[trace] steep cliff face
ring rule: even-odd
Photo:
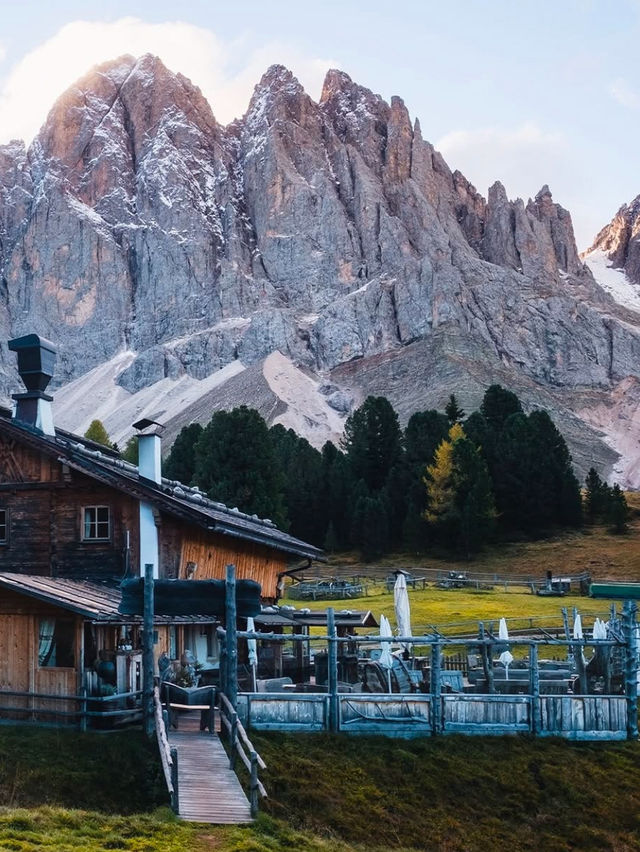
[[[35,330],[57,342],[61,353],[60,380],[70,380],[126,350],[116,381],[129,395],[160,381],[187,376],[200,381],[230,362],[259,363],[276,349],[297,365],[319,375],[348,373],[351,390],[335,398],[356,399],[367,391],[369,367],[390,358],[402,375],[404,352],[422,351],[423,372],[413,355],[403,402],[407,410],[425,403],[424,384],[435,394],[445,387],[446,364],[456,360],[461,393],[474,368],[487,378],[500,373],[506,383],[536,387],[570,394],[593,388],[606,395],[624,380],[640,375],[640,315],[618,304],[604,292],[577,256],[570,215],[554,202],[546,186],[530,201],[509,201],[501,184],[492,186],[487,201],[427,143],[399,97],[387,103],[337,70],[328,72],[319,104],[311,100],[288,70],[275,65],[261,78],[244,117],[225,128],[219,125],[198,88],[151,56],[121,58],[93,70],[60,98],[27,153],[19,142],[0,148],[0,320],[7,335]]]

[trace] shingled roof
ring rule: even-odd
[[[200,490],[172,480],[163,479],[159,485],[139,476],[137,467],[121,459],[116,453],[84,438],[56,428],[54,436],[49,436],[11,419],[11,411],[0,407],[0,432],[22,442],[97,481],[152,504],[162,511],[210,531],[262,545],[294,556],[318,560],[325,560],[321,550],[278,529],[272,521],[249,515],[211,500]]]
[[[120,585],[113,582],[100,582],[35,575],[30,575],[2,572],[0,576],[0,589],[7,589],[78,614],[95,623],[130,624],[142,624],[142,616],[120,614],[119,607],[122,597],[122,591]],[[154,614],[154,622],[158,624],[192,623],[205,624],[216,623],[218,619],[210,615],[169,616]]]

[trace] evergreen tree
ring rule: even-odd
[[[424,473],[428,465],[433,463],[436,450],[442,441],[446,439],[451,425],[444,414],[435,410],[414,413],[410,418],[404,433],[405,460],[407,484],[405,501],[406,503],[405,518],[403,525],[403,538],[407,545],[413,549],[422,550],[428,545],[428,527],[425,517],[428,494],[423,482]]]
[[[325,551],[331,554],[337,552],[340,548],[340,542],[337,536],[333,522],[330,520],[323,543],[323,547]]]
[[[90,424],[84,435],[85,438],[108,448],[112,449],[113,447],[108,434],[102,422],[98,419],[94,419]]]
[[[166,478],[179,481],[187,485],[192,483],[195,471],[195,446],[202,434],[204,428],[198,423],[192,423],[182,428],[175,440],[164,466],[164,474]]]
[[[343,446],[355,480],[362,479],[370,490],[374,492],[383,488],[391,470],[400,459],[402,451],[402,436],[396,412],[386,398],[369,396],[360,408],[353,412],[345,423]]]
[[[457,549],[469,560],[493,534],[495,514],[495,505],[487,465],[474,443],[465,436],[453,443],[452,461],[453,465],[453,486],[455,494],[454,502],[457,515],[457,530],[456,541]]]
[[[628,531],[628,522],[630,514],[628,505],[624,494],[616,482],[611,489],[607,514],[607,519],[611,527],[611,531],[617,534],[621,534]]]
[[[322,456],[307,440],[298,436],[292,429],[286,430],[282,425],[275,425],[270,431],[276,460],[284,477],[284,498],[290,525],[289,531],[293,535],[321,546],[325,536],[327,524],[321,504],[322,498]]]
[[[388,532],[388,508],[384,505],[384,501],[380,495],[361,498],[359,509],[361,529],[361,554],[364,561],[369,562],[380,557],[386,553],[389,547]]]
[[[609,502],[610,498],[609,489],[606,483],[602,481],[595,468],[591,467],[585,480],[585,514],[588,521],[593,524],[598,520],[603,518],[607,512]]]
[[[229,412],[221,411],[215,413],[203,431],[195,446],[195,483],[212,498],[247,513],[270,519],[280,527],[286,527],[286,516],[283,497],[283,479],[275,460],[274,452],[267,425],[258,412],[245,406],[241,406]]]
[[[138,465],[138,439],[136,434],[128,439],[124,449],[120,454],[122,459],[131,463],[131,464]]]
[[[522,413],[522,407],[518,398],[514,393],[503,388],[501,385],[496,384],[489,387],[485,393],[480,409],[480,412],[487,422],[490,428],[498,432],[502,429],[508,417],[514,414]]]
[[[350,467],[345,455],[332,442],[326,442],[322,449],[321,474],[321,497],[318,510],[321,515],[323,528],[328,530],[329,525],[333,525],[339,548],[347,548],[351,542],[351,534],[352,518],[354,503],[351,496],[355,486],[351,473]]]
[[[450,424],[452,425],[455,423],[462,421],[465,416],[464,410],[459,407],[456,398],[454,394],[451,394],[445,408],[445,413]]]

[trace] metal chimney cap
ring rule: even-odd
[[[41,348],[57,355],[57,350],[54,344],[50,341],[36,334],[31,334],[20,337],[8,341],[8,348],[12,351],[19,351],[24,349]]]
[[[154,427],[152,434],[161,434],[165,427],[161,424],[154,420],[147,418],[143,418],[138,421],[132,424],[133,428],[139,431],[150,429],[150,427]]]

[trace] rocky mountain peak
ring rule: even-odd
[[[581,389],[598,387],[605,396],[624,379],[640,380],[640,329],[598,287],[577,258],[570,217],[544,187],[531,202],[510,201],[502,184],[493,184],[486,201],[461,172],[452,170],[412,121],[401,97],[388,102],[335,69],[327,74],[320,103],[314,102],[287,68],[272,65],[257,85],[246,114],[226,129],[217,124],[199,88],[152,56],[124,57],[94,69],[59,98],[27,154],[18,142],[0,148],[0,314],[0,332],[5,338],[36,330],[59,346],[59,382],[106,363],[119,363],[115,399],[125,394],[171,392],[175,382],[205,382],[212,389],[220,368],[250,367],[277,351],[351,400],[370,392],[387,394],[407,417],[415,407],[439,405],[451,391],[497,380],[536,395],[571,393],[577,409]],[[249,393],[253,373],[248,368],[244,380]]]
[[[613,267],[623,270],[631,282],[640,286],[640,194],[634,199],[620,208],[611,222],[599,232],[588,252],[589,253],[599,250],[603,252]]]

